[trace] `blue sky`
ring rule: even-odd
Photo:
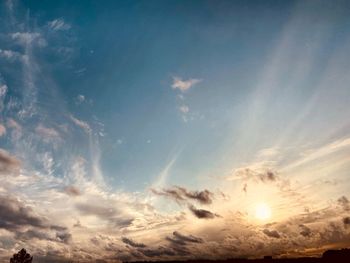
[[[52,260],[49,247],[55,250],[56,258],[87,258],[91,255],[83,249],[94,244],[96,256],[107,261],[156,258],[163,259],[196,257],[205,250],[221,248],[210,256],[259,256],[252,248],[267,243],[261,254],[275,251],[276,255],[294,255],[317,254],[327,247],[340,247],[349,242],[347,223],[349,204],[347,196],[350,186],[348,182],[350,139],[349,107],[350,37],[349,3],[342,1],[106,1],[9,1],[1,2],[0,37],[0,174],[3,178],[0,193],[6,206],[0,208],[4,214],[12,206],[23,207],[40,218],[43,214],[56,225],[31,225],[0,219],[0,255],[15,251],[19,245],[27,246],[30,239],[34,252],[35,244],[48,245],[47,249],[36,252],[43,259]],[[109,238],[121,256],[113,256],[104,243]],[[239,239],[251,237],[253,233],[260,233],[244,247],[238,247]],[[176,248],[175,243],[190,236],[200,238]],[[311,218],[322,211],[322,218],[307,225],[304,212]],[[293,218],[301,222],[289,230],[282,227]],[[281,237],[291,240],[286,246],[278,246]],[[230,229],[226,237],[214,227]],[[334,226],[343,230],[334,241]],[[260,209],[271,215],[267,219],[259,216]],[[302,230],[311,233],[297,238],[296,233]],[[274,230],[264,225],[274,221]],[[296,248],[292,240],[303,245]],[[109,233],[117,226],[117,233]],[[187,223],[198,219],[198,224]],[[319,231],[324,235],[310,234]]]

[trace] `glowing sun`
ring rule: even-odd
[[[260,220],[266,220],[270,218],[271,218],[271,209],[268,205],[264,203],[261,203],[256,205],[255,213],[255,217]]]

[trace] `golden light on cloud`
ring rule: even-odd
[[[272,214],[270,206],[269,206],[265,203],[260,203],[256,205],[255,212],[255,217],[260,220],[266,220],[270,219]]]

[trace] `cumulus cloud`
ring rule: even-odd
[[[5,196],[0,196],[0,227],[5,229],[14,230],[19,228],[23,226],[32,226],[40,228],[45,228],[46,226],[44,220],[33,212],[31,208],[25,206],[20,202],[17,199]]]
[[[188,207],[191,212],[198,218],[201,219],[212,219],[216,217],[220,217],[218,215],[207,210],[202,209],[198,209],[194,206],[193,205],[189,205]]]
[[[164,196],[171,198],[178,202],[182,202],[188,200],[193,200],[198,202],[202,204],[211,204],[213,199],[214,194],[208,190],[198,191],[191,191],[183,187],[175,186],[174,187],[167,189],[163,189],[159,191],[154,189],[151,189],[152,192],[157,195]]]
[[[48,21],[48,25],[52,30],[57,31],[61,30],[61,31],[65,30],[69,30],[71,27],[71,25],[65,22],[64,19],[60,18],[53,20],[49,22]]]
[[[183,80],[182,78],[178,77],[173,77],[173,81],[172,86],[173,89],[178,89],[182,92],[184,92],[188,90],[201,81],[200,79],[193,79]]]
[[[269,237],[274,238],[279,238],[281,237],[279,233],[275,230],[264,229],[263,232],[263,233]]]
[[[311,229],[304,225],[301,225],[299,226],[301,230],[300,233],[301,235],[305,237],[309,237],[310,236],[312,232],[311,233]]]
[[[140,248],[145,248],[146,246],[145,244],[136,242],[131,239],[126,237],[122,237],[122,242],[133,247]]]
[[[9,154],[6,150],[0,149],[0,173],[6,175],[18,175],[21,166],[21,162],[15,157]]]

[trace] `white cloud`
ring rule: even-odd
[[[6,84],[0,84],[0,111],[2,111],[4,107],[4,100],[7,93],[8,88]]]
[[[76,103],[79,104],[83,103],[85,100],[86,99],[84,95],[80,94],[76,97]]]
[[[7,60],[12,62],[13,61],[18,60],[27,59],[27,56],[20,53],[16,51],[8,50],[6,50],[0,49],[0,58],[3,58]]]
[[[194,79],[182,80],[182,78],[178,77],[173,77],[173,81],[172,86],[173,89],[178,89],[182,92],[184,92],[188,90],[194,86],[196,84],[202,81],[201,79]]]
[[[87,133],[89,134],[91,133],[91,129],[90,125],[86,122],[79,119],[78,119],[72,115],[69,116],[71,120],[74,124],[82,129]]]
[[[185,114],[189,112],[189,107],[187,105],[183,105],[179,107],[180,112],[184,113]]]
[[[69,30],[71,27],[71,25],[67,23],[61,18],[57,19],[56,19],[49,22],[48,24],[51,29],[55,31],[64,30]]]
[[[27,45],[29,44],[36,43],[38,46],[43,47],[47,45],[47,44],[46,40],[42,37],[40,33],[36,32],[17,32],[10,34],[10,35],[12,39],[23,45]]]

